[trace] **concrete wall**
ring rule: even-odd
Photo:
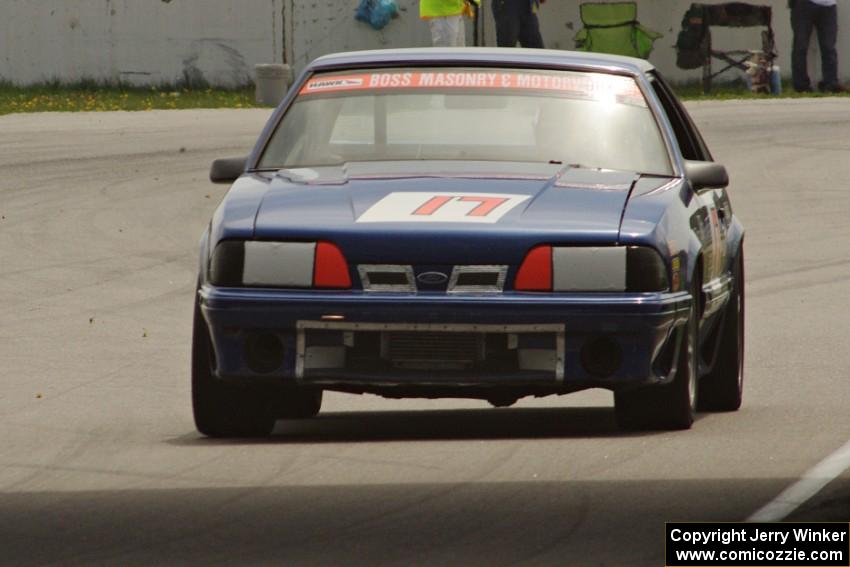
[[[292,31],[286,39],[286,60],[297,72],[312,59],[331,52],[402,47],[429,46],[431,41],[427,24],[418,18],[418,0],[397,0],[401,15],[382,30],[376,31],[366,24],[354,20],[354,11],[360,0],[286,0],[286,15],[287,29]]]
[[[20,85],[56,79],[67,82],[89,79],[114,82],[123,81],[138,84],[176,83],[185,80],[227,86],[234,86],[251,82],[255,62],[280,62],[282,57],[282,26],[283,0],[0,0],[0,78]]]
[[[200,81],[222,86],[245,84],[253,78],[253,64],[286,61],[298,71],[312,58],[334,51],[430,45],[427,24],[418,18],[418,0],[398,0],[402,16],[378,32],[352,18],[359,0],[0,0],[0,79],[25,84],[55,79],[70,82],[86,79],[151,84]],[[644,25],[664,34],[650,58],[673,81],[698,80],[701,72],[677,69],[674,48],[682,17],[692,0],[639,0],[639,19]],[[541,28],[548,48],[572,49],[574,35],[581,27],[578,8],[581,0],[550,0],[542,7]],[[791,34],[786,0],[759,0],[774,7],[774,22],[783,74],[789,75]],[[715,45],[726,49],[759,47],[760,41],[756,29],[718,30],[713,35]],[[840,78],[850,78],[850,35],[839,32]],[[483,0],[483,44],[492,45],[496,42],[489,0]],[[812,79],[820,77],[816,41],[812,42],[810,55]],[[850,5],[840,4],[840,30],[850,30]],[[467,36],[472,44],[471,25]]]

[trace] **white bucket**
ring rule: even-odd
[[[256,93],[255,97],[258,104],[269,106],[277,106],[281,101],[285,95],[292,78],[292,72],[289,65],[281,64],[255,64],[256,88]]]

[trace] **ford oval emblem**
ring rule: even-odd
[[[427,272],[423,272],[417,276],[417,281],[423,284],[428,285],[436,285],[445,283],[448,279],[447,275],[443,273],[434,271]]]

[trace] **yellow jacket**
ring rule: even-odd
[[[461,15],[471,15],[471,10],[466,0],[420,0],[420,18],[426,18],[443,17]],[[476,5],[480,4],[480,0],[472,0]]]

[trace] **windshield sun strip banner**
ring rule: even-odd
[[[454,70],[429,71],[371,72],[367,73],[315,76],[306,82],[298,94],[305,95],[363,91],[453,89],[485,90],[489,93],[501,90],[561,93],[596,100],[620,102],[626,104],[646,106],[645,100],[635,81],[629,77],[596,73],[577,73],[571,72],[539,73],[508,71]]]

